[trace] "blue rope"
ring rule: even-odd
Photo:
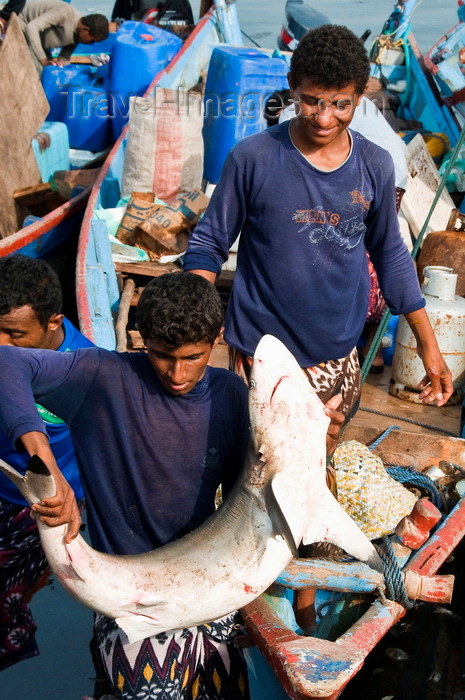
[[[372,451],[394,430],[400,430],[400,427],[396,425],[392,425],[387,429],[369,446],[369,450]]]
[[[384,575],[386,586],[387,597],[391,600],[399,603],[406,608],[410,608],[415,605],[415,601],[409,599],[404,583],[401,569],[398,564],[390,542],[388,537],[383,538],[384,549],[376,547],[379,555],[383,561],[384,565]]]
[[[433,481],[426,475],[410,467],[394,466],[387,466],[386,470],[390,476],[400,483],[408,483],[413,486],[416,486],[427,491],[430,495],[433,503],[439,510],[443,510],[443,504],[441,496]]]
[[[400,483],[408,483],[412,485],[425,490],[430,494],[432,502],[439,510],[443,510],[443,504],[441,496],[433,481],[426,475],[418,471],[413,468],[400,465],[391,465],[386,466],[386,470],[391,477]],[[399,426],[392,425],[381,434],[368,448],[372,451],[394,430],[400,430]]]

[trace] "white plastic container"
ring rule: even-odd
[[[465,299],[455,295],[457,276],[451,268],[436,266],[426,266],[423,271],[424,277],[422,292],[426,302],[426,310],[437,339],[442,354],[451,371],[455,392],[449,403],[461,403],[465,381]],[[400,316],[392,365],[392,376],[388,392],[397,397],[420,404],[417,387],[425,375],[425,370],[422,362],[416,352],[416,343],[413,333],[404,317]]]

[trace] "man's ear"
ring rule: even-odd
[[[64,315],[62,314],[52,314],[49,319],[47,325],[48,330],[52,331],[56,331],[62,324],[63,323]]]
[[[218,334],[213,342],[212,349],[213,350],[223,338],[224,325],[223,327]]]
[[[214,349],[223,338],[224,326],[223,326],[214,341],[212,345],[212,350]]]

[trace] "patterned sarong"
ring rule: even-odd
[[[119,700],[208,700],[248,700],[249,692],[246,666],[241,649],[234,644],[234,638],[238,636],[237,613],[198,627],[172,631],[155,635],[136,643],[129,644],[126,636],[114,621],[96,614],[94,633],[107,674],[113,686],[112,693]]]
[[[31,508],[0,499],[0,670],[21,660],[39,654],[35,638],[36,625],[34,621],[28,604],[33,594],[47,583],[50,573],[45,555],[42,549],[36,523],[30,516]]]

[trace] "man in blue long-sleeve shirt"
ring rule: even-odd
[[[57,469],[41,421],[36,417],[35,400],[67,422],[74,442],[86,500],[87,520],[92,545],[100,551],[117,554],[134,554],[148,551],[183,536],[201,524],[215,510],[215,495],[220,482],[226,495],[240,472],[248,443],[247,387],[233,373],[206,365],[221,329],[223,318],[221,300],[215,288],[199,277],[179,272],[155,278],[144,290],[137,308],[138,328],[147,346],[147,353],[118,353],[96,348],[67,353],[0,347],[0,423],[13,443],[22,443],[28,453],[41,455],[56,479],[57,496],[33,507],[49,526],[70,522],[69,539],[77,534],[79,519],[73,495]],[[114,696],[126,700],[142,696],[158,697],[166,691],[192,693],[215,700],[248,698],[247,674],[241,652],[233,643],[235,617],[231,615],[208,625],[160,634],[131,645],[113,620],[97,616],[95,635]]]
[[[230,247],[240,233],[236,273],[225,325],[225,338],[244,368],[263,333],[275,334],[294,354],[323,401],[337,393],[342,394],[341,412],[348,417],[356,406],[360,390],[359,369],[355,346],[364,325],[368,306],[369,280],[366,258],[367,250],[377,271],[384,298],[393,313],[405,315],[415,335],[427,375],[421,385],[423,402],[443,405],[453,392],[451,375],[441,355],[426,313],[413,262],[400,236],[395,207],[394,167],[389,153],[348,128],[369,76],[369,61],[361,41],[345,27],[327,25],[308,32],[292,55],[289,82],[297,113],[296,118],[240,141],[230,152],[206,213],[192,235],[183,267],[213,282],[227,256]]]
[[[35,637],[36,626],[29,605],[33,593],[48,582],[50,571],[41,544],[37,527],[28,504],[10,480],[1,473],[0,478],[0,618],[2,622],[0,630],[0,670],[39,653]],[[81,334],[61,312],[62,296],[60,281],[55,273],[45,261],[20,255],[0,258],[0,344],[20,348],[45,348],[62,353],[67,351],[93,346],[91,342]],[[74,447],[68,428],[62,420],[42,407],[37,405],[37,417],[50,441],[50,447],[60,469],[72,487],[78,501],[84,499]],[[29,459],[28,455],[15,449],[5,432],[0,429],[0,457],[21,473],[25,473]]]

